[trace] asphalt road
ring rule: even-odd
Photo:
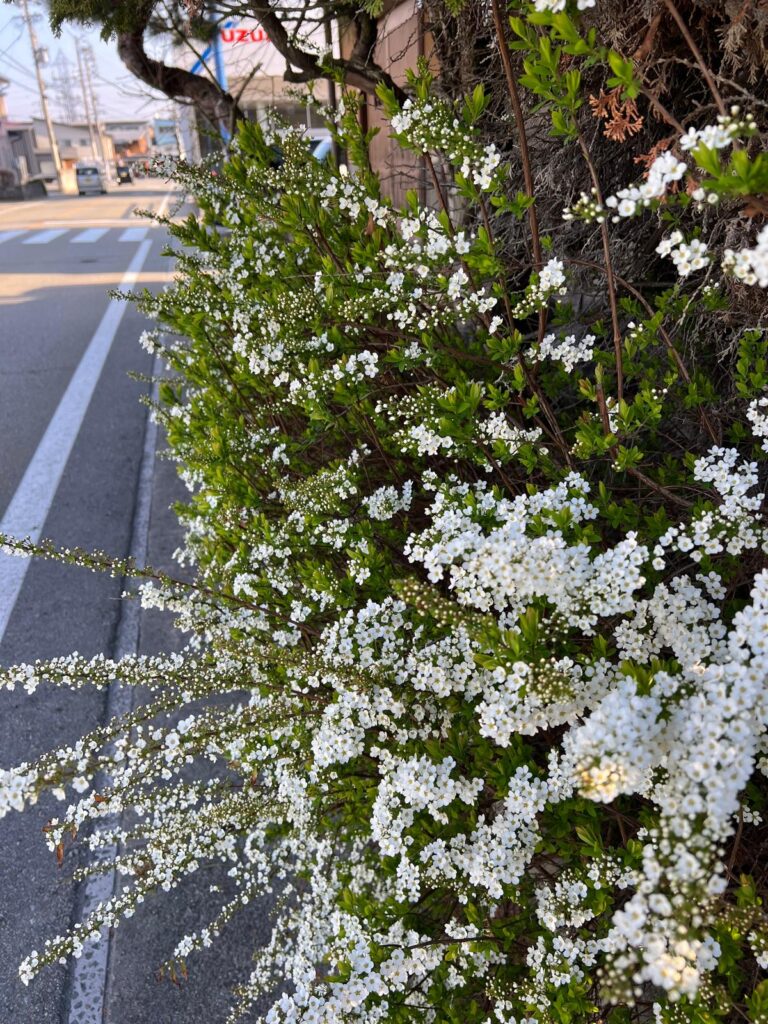
[[[17,532],[36,532],[58,543],[103,549],[119,557],[128,554],[136,522],[138,484],[148,416],[139,399],[148,386],[128,378],[128,371],[151,372],[151,358],[136,342],[146,323],[132,304],[116,306],[106,291],[126,283],[157,288],[167,281],[173,261],[160,253],[168,240],[164,229],[134,218],[133,208],[166,209],[172,198],[163,183],[141,182],[94,197],[55,197],[30,203],[0,204],[0,523],[31,524]],[[204,906],[209,885],[223,881],[213,873],[149,904],[113,934],[100,1024],[197,1024],[222,1018],[232,986],[247,976],[252,950],[267,935],[264,909],[256,906],[245,912],[223,944],[205,953],[184,989],[156,985],[153,972],[184,932],[202,926],[217,908]],[[71,967],[48,968],[27,989],[18,981],[17,968],[23,956],[69,926],[82,895],[70,879],[80,854],[75,844],[60,869],[42,841],[42,827],[60,808],[49,798],[22,815],[12,814],[0,822],[0,1024],[93,1024],[72,1005]],[[30,562],[22,579],[15,567],[26,563],[0,555],[0,663],[7,664],[71,653],[113,653],[120,622],[122,581],[49,562]],[[105,695],[43,687],[34,695],[0,692],[0,767],[8,767],[61,744],[69,743],[105,718]],[[150,563],[168,566],[179,538],[169,504],[182,496],[172,466],[161,461],[154,466],[148,536]],[[152,652],[180,644],[165,618],[141,622],[139,649]]]

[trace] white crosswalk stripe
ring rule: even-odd
[[[34,229],[16,229],[0,231],[0,244],[19,238],[22,244],[44,245],[57,239],[64,235],[69,235],[67,242],[84,244],[95,243],[104,237],[111,229],[107,227],[96,227],[81,229],[82,225],[73,225],[72,229],[62,228],[56,228],[34,231]],[[120,242],[139,243],[147,239],[150,231],[150,226],[132,226],[122,230],[117,239]]]
[[[144,240],[148,232],[148,227],[132,227],[124,230],[118,240],[121,242],[139,242]]]
[[[82,231],[69,241],[73,243],[92,243],[97,241],[107,233],[108,229],[106,228],[91,228]]]
[[[51,241],[66,233],[66,229],[50,229],[52,230],[41,231],[24,240],[23,244],[46,244]]]

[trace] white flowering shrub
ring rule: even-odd
[[[768,190],[758,115],[738,111],[686,128],[636,181],[604,199],[586,147],[584,195],[548,237],[536,222],[534,195],[508,195],[509,167],[482,136],[483,89],[456,106],[443,101],[422,73],[403,107],[382,89],[394,134],[434,172],[435,204],[394,209],[370,168],[350,95],[339,128],[354,169],[346,173],[314,160],[296,134],[244,125],[222,175],[179,165],[177,178],[198,196],[204,216],[171,228],[182,247],[175,286],[143,304],[161,326],[143,339],[171,368],[157,410],[190,493],[180,560],[196,567],[192,584],[96,555],[4,538],[6,551],[56,557],[143,578],[143,603],[173,608],[189,642],[180,656],[86,661],[75,656],[1,671],[2,686],[127,684],[151,689],[131,714],[0,778],[0,813],[22,809],[45,787],[68,789],[72,801],[46,831],[53,851],[76,838],[96,851],[119,844],[117,895],[66,935],[49,940],[22,965],[22,977],[81,949],[145,900],[213,860],[226,864],[237,894],[168,954],[174,975],[256,894],[275,892],[274,931],[235,1000],[233,1022],[265,991],[275,993],[266,1024],[587,1022],[765,1020],[768,1007],[766,772],[768,765],[768,524],[765,517],[768,375],[764,346],[766,227],[737,252],[712,225],[712,195],[726,218]],[[580,146],[581,67],[601,67],[628,99],[644,92],[632,63],[602,47],[571,4],[537,2],[511,24],[526,64],[518,86],[533,91],[552,115],[553,145]],[[614,228],[629,221],[658,237],[658,281],[622,279],[612,272]],[[586,221],[602,234],[606,261],[589,265],[587,301],[575,302],[586,278],[567,233]],[[496,230],[511,220],[529,261],[513,260]],[[726,355],[707,347],[707,324],[731,331]]]

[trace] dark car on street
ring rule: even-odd
[[[129,165],[125,164],[118,164],[116,168],[117,179],[119,184],[128,183],[133,183],[133,172]]]

